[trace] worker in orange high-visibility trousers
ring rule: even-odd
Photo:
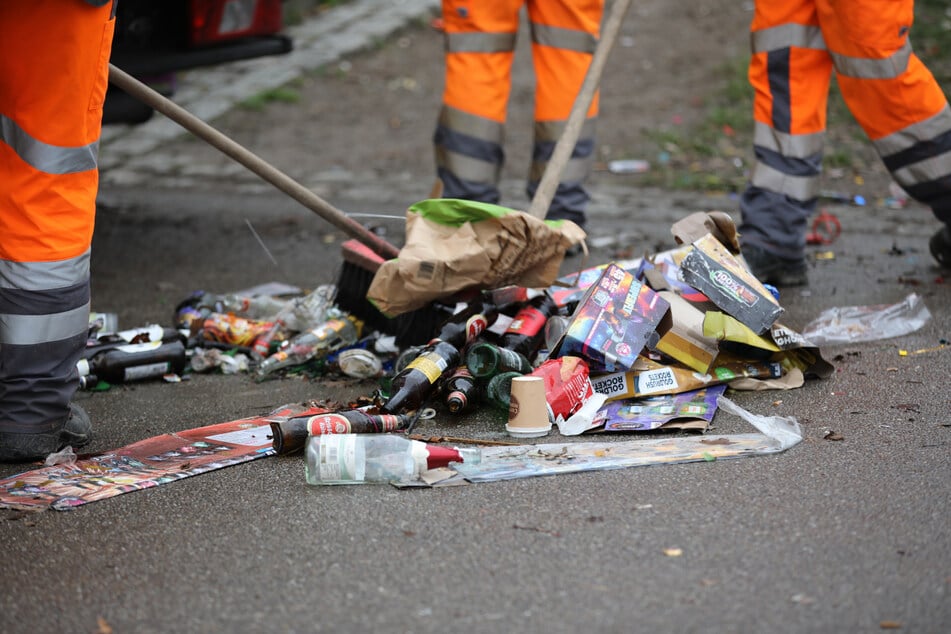
[[[757,0],[751,27],[752,56],[748,76],[754,91],[755,154],[757,163],[740,201],[742,252],[758,279],[784,287],[808,284],[804,251],[809,217],[816,211],[825,133],[828,95],[833,69],[845,102],[896,182],[914,199],[930,206],[937,218],[946,224],[930,241],[931,252],[940,265],[951,268],[951,110],[945,93],[912,49],[909,37],[914,15],[914,0]]]
[[[90,302],[89,264],[98,186],[98,147],[115,15],[114,0],[30,0],[26,2],[0,2],[0,318],[0,461],[37,460],[68,445],[81,446],[91,439],[91,425],[87,414],[71,402],[79,384],[77,365],[87,338]]]
[[[504,131],[511,84],[511,74],[521,9],[526,6],[531,34],[535,88],[533,157],[525,191],[532,199],[556,144],[563,131],[591,61],[599,37],[604,5],[603,0],[495,0],[489,3],[466,0],[442,0],[442,17],[445,40],[445,89],[434,138],[436,169],[444,197],[498,203],[500,199],[498,184],[504,160]],[[585,187],[594,160],[595,123],[598,112],[597,94],[591,104],[577,143],[547,211],[547,219],[569,219],[584,228],[586,218],[585,211],[590,198]]]

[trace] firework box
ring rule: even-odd
[[[701,373],[707,373],[719,352],[718,341],[711,337],[705,337],[703,331],[704,313],[679,295],[670,291],[660,291],[659,295],[670,304],[672,323],[670,328],[653,347],[653,349],[668,356]]]
[[[639,354],[645,347],[655,344],[671,327],[670,307],[667,301],[616,263],[610,263],[604,270],[598,280],[587,289],[570,319],[565,331],[552,347],[550,358],[572,355],[584,358],[593,372],[608,372],[627,371],[633,366]]]
[[[747,380],[739,389],[759,389],[754,382],[761,382],[775,380],[783,376],[782,364],[776,361],[758,361],[736,357],[728,353],[720,353],[708,374],[701,374],[677,363],[663,364],[641,356],[630,371],[591,376],[590,381],[595,392],[606,395],[608,401],[681,393],[719,384],[728,384],[733,388],[739,380]]]
[[[681,263],[681,272],[684,282],[703,293],[719,308],[759,334],[765,334],[784,311],[773,296],[728,249],[710,233],[692,242],[693,248]]]

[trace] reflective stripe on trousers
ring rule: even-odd
[[[511,75],[521,6],[527,6],[532,40],[532,55],[535,73],[535,102],[532,161],[527,178],[526,195],[533,196],[567,120],[596,45],[603,8],[603,0],[548,1],[517,0],[477,3],[444,0],[446,85],[434,139],[437,174],[444,184],[443,196],[499,203],[498,183],[505,156],[503,147],[506,115],[511,88]],[[589,196],[583,187],[593,164],[598,102],[596,97],[549,210],[549,218],[567,218],[582,224]]]
[[[855,0],[832,3],[828,0],[791,0],[787,2],[758,2],[751,29],[752,56],[748,75],[755,92],[754,110],[756,166],[739,204],[743,218],[740,229],[746,243],[756,244],[788,258],[802,256],[808,219],[816,209],[826,124],[828,94],[833,69],[846,104],[873,144],[894,179],[913,197],[931,207],[940,219],[951,222],[951,111],[939,85],[913,52],[908,37],[913,17],[912,0]]]
[[[68,405],[78,385],[76,365],[85,344],[89,309],[89,261],[98,185],[97,154],[114,22],[111,2],[98,7],[82,1],[32,0],[27,3],[0,3],[0,171],[4,176],[0,183],[0,432],[33,433],[56,431],[68,416]]]

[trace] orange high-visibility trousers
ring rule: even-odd
[[[0,433],[44,433],[60,429],[68,414],[68,405],[78,385],[76,364],[84,346],[88,328],[89,296],[89,256],[94,225],[98,182],[97,157],[114,21],[112,1],[105,0],[30,0],[26,2],[0,2],[0,234]]]
[[[755,93],[754,112],[756,166],[740,203],[742,222],[739,228],[745,242],[771,250],[781,257],[796,258],[803,256],[808,218],[816,209],[825,136],[828,95],[833,70],[845,103],[874,146],[893,178],[915,199],[930,206],[940,220],[951,223],[951,110],[940,86],[912,50],[909,38],[914,13],[914,0],[757,0],[751,27],[752,56],[748,76]]]
[[[495,0],[491,2],[473,2],[466,0],[443,0],[442,8],[445,31],[445,86],[442,106],[434,138],[437,174],[443,184],[443,196],[494,203],[499,202],[498,180],[504,161],[504,130],[511,87],[511,74],[521,9],[526,6],[531,34],[535,89],[533,157],[525,191],[531,199],[564,127],[586,74],[599,36],[604,0]],[[584,226],[584,213],[589,197],[584,186],[593,162],[598,101],[596,95],[579,139],[550,206],[547,218],[566,218]]]

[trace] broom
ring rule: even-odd
[[[386,334],[395,335],[400,345],[412,345],[429,340],[436,329],[452,312],[452,308],[436,303],[394,318],[385,317],[365,297],[376,270],[384,260],[398,257],[399,249],[351,218],[346,214],[216,129],[117,67],[109,64],[109,82],[154,109],[250,170],[351,237],[345,244],[344,259],[337,282],[338,295],[335,301],[340,308],[363,320],[369,326]]]

